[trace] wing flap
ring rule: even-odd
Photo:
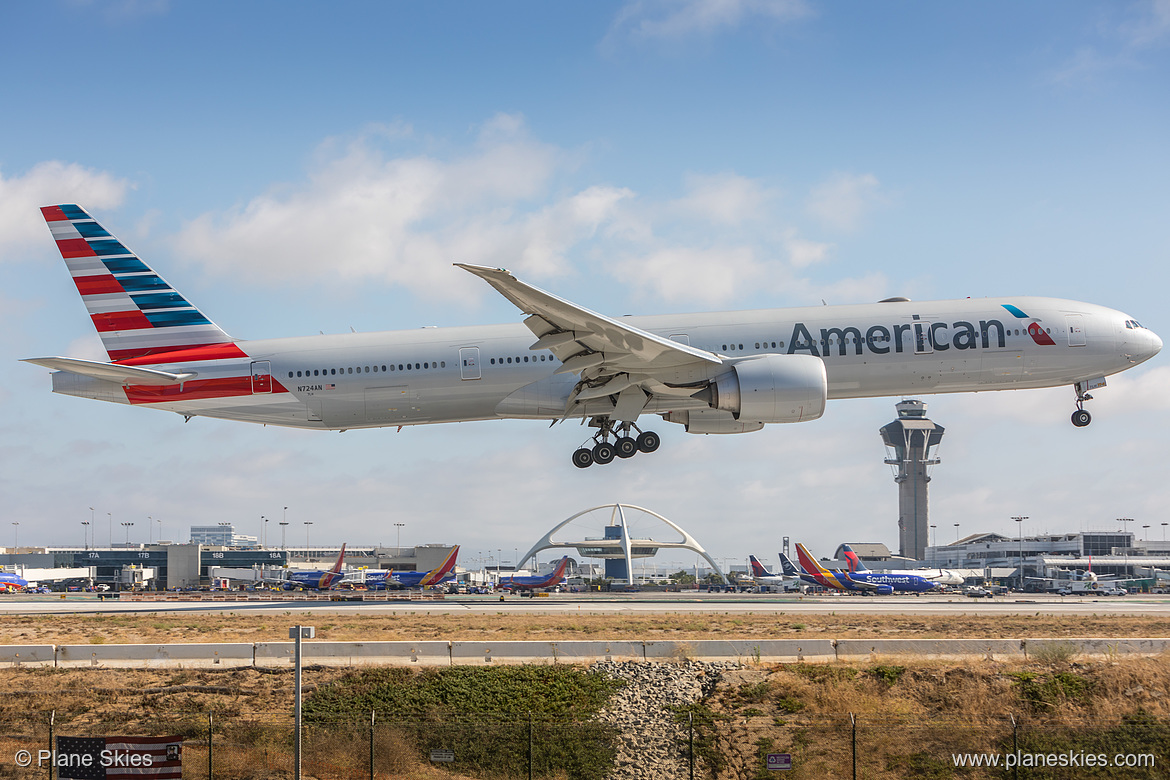
[[[29,358],[22,361],[59,371],[63,371],[123,385],[144,385],[161,386],[184,382],[197,376],[197,372],[174,373],[139,367],[62,357]]]

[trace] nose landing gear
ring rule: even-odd
[[[586,468],[595,463],[602,465],[612,462],[615,457],[626,459],[640,452],[649,453],[657,450],[661,442],[659,435],[652,431],[643,431],[631,422],[622,422],[615,426],[613,421],[606,417],[598,417],[590,420],[589,425],[600,430],[592,437],[593,446],[583,445],[572,454],[572,463],[579,468]],[[631,428],[638,432],[637,438],[631,435]],[[609,440],[611,436],[615,439],[612,445]]]
[[[1085,383],[1078,382],[1074,386],[1077,396],[1076,405],[1077,409],[1072,413],[1071,420],[1074,426],[1079,427],[1084,427],[1089,425],[1092,418],[1090,413],[1082,407],[1085,401],[1092,400],[1093,396],[1086,392]]]

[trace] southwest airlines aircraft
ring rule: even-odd
[[[454,570],[460,545],[456,545],[440,565],[434,569],[425,572],[411,571],[366,571],[363,576],[357,575],[346,578],[356,583],[363,583],[371,590],[427,588],[455,578]]]
[[[613,318],[589,310],[516,279],[507,270],[456,264],[487,282],[526,315],[523,323],[255,340],[231,338],[77,205],[56,205],[41,210],[108,353],[109,363],[55,356],[27,360],[53,370],[53,392],[198,416],[289,426],[335,430],[494,419],[588,420],[593,440],[572,454],[579,468],[658,449],[660,436],[637,425],[642,415],[656,415],[695,434],[745,433],[768,424],[812,421],[822,416],[828,399],[1070,386],[1075,389],[1074,425],[1086,426],[1092,418],[1082,405],[1107,377],[1150,359],[1161,350],[1162,340],[1128,315],[1098,305],[1049,298],[1017,297],[918,302],[895,298],[872,304]]]

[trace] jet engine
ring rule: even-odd
[[[713,408],[731,412],[737,420],[767,423],[787,423],[814,420],[823,415],[827,399],[827,378],[823,360],[809,355],[791,355],[767,354],[738,361],[731,365],[732,370],[717,377],[708,387],[694,396],[707,401]]]

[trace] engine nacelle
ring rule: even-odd
[[[737,420],[733,414],[727,411],[707,408],[668,412],[662,416],[667,422],[676,423],[684,425],[687,433],[698,434],[734,434],[758,431],[764,427],[764,423],[750,420]]]
[[[714,392],[709,400],[712,407],[731,412],[737,420],[754,421],[765,423],[792,423],[818,419],[824,412],[827,400],[827,377],[823,360],[810,355],[790,355],[768,354],[742,360],[733,364],[731,371],[716,378],[711,388]]]

